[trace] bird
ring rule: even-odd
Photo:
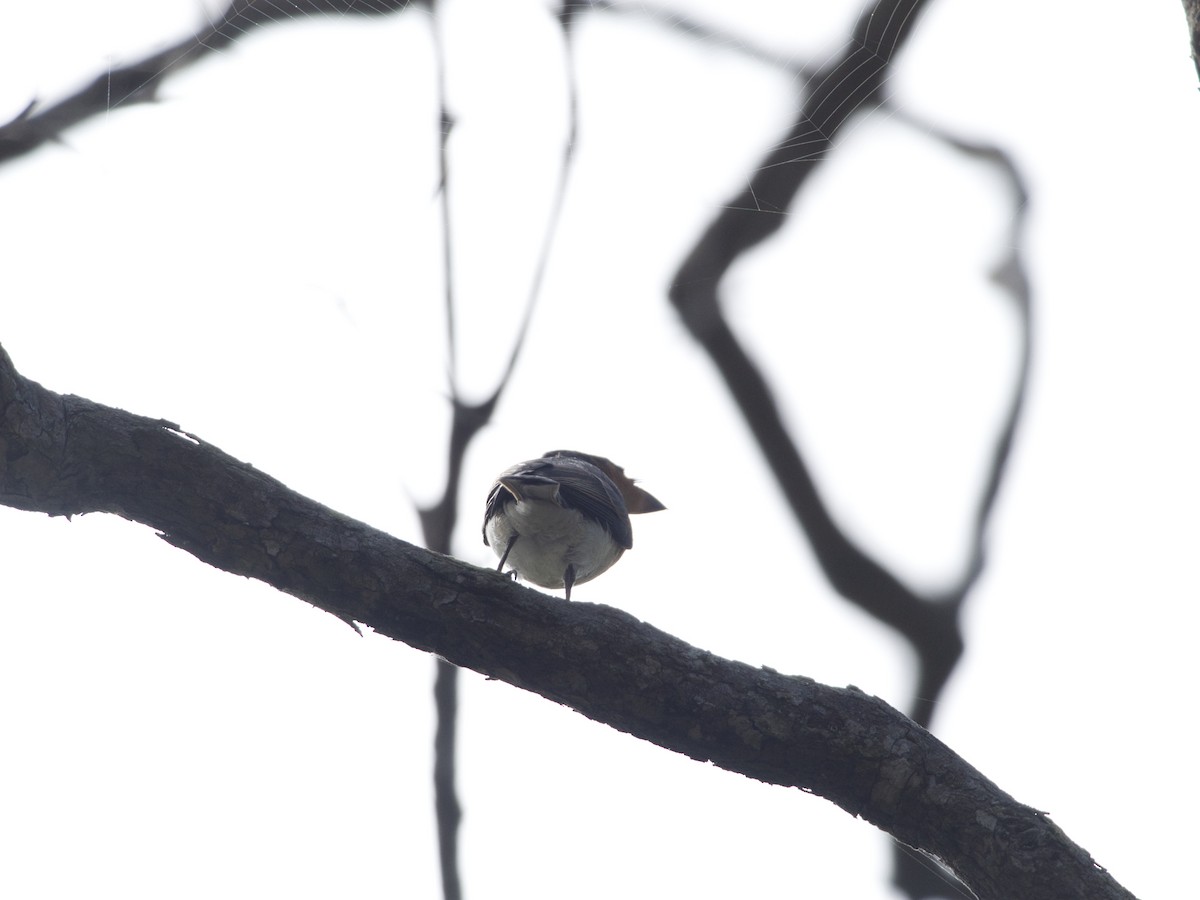
[[[624,474],[623,469],[604,457],[574,451],[556,450],[513,466],[501,473],[487,496],[482,539],[501,558],[496,571],[503,571],[506,562],[520,579],[548,588],[565,588],[567,601],[574,585],[590,581],[610,568],[633,545],[630,515],[665,510],[665,506]]]

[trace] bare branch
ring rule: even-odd
[[[918,674],[911,714],[920,725],[930,725],[937,702],[964,650],[959,610],[984,568],[986,531],[1005,471],[1024,401],[1031,359],[1031,293],[1018,248],[1022,245],[1027,192],[1013,160],[997,148],[965,141],[926,126],[926,130],[958,151],[999,168],[1009,186],[1014,211],[1007,256],[992,277],[1014,298],[1021,324],[1020,364],[1009,408],[992,452],[988,475],[977,504],[968,561],[960,582],[945,594],[923,596],[906,585],[843,531],[826,505],[799,448],[787,430],[765,376],[739,342],[721,310],[719,284],[733,262],[782,227],[784,216],[772,214],[788,210],[810,175],[827,157],[839,132],[852,115],[887,103],[883,89],[892,58],[912,29],[924,4],[918,0],[880,0],[863,11],[844,55],[808,78],[807,94],[787,134],[764,157],[747,180],[747,189],[724,206],[680,267],[671,290],[671,299],[684,321],[719,369],[831,584],[843,596],[905,637],[916,653]],[[946,886],[917,865],[911,855],[898,854],[895,882],[913,898],[943,894]],[[699,30],[710,41],[710,30]]]
[[[611,2],[607,0],[592,0],[573,4],[579,10],[590,9],[615,14],[639,17],[692,41],[737,52],[741,55],[765,65],[793,75],[809,77],[817,71],[811,67],[797,63],[792,56],[779,54],[725,28],[716,28],[676,10],[639,0],[635,2]]]
[[[878,106],[890,62],[912,28],[926,0],[881,0],[862,13],[846,52],[815,77],[789,131],[758,163],[744,191],[725,205],[680,266],[670,292],[671,300],[694,337],[706,350],[723,377],[809,541],[828,580],[839,593],[907,638],[917,651],[922,667],[922,686],[912,714],[922,725],[930,723],[938,692],[924,687],[943,684],[962,653],[963,644],[955,608],[948,602],[929,602],[916,594],[844,533],[828,510],[797,445],[788,432],[765,377],[738,340],[721,311],[719,288],[725,273],[739,257],[776,232],[786,219],[758,210],[786,211],[810,175],[827,156],[840,129],[860,108]]]
[[[488,676],[528,690],[652,743],[760,780],[816,793],[945,862],[982,898],[1127,898],[1131,897],[1043,814],[1014,801],[922,728],[877,698],[716,657],[610,607],[559,600],[513,583],[506,577],[400,541],[297,494],[274,479],[163,420],[149,419],[70,395],[58,395],[20,376],[0,349],[0,503],[59,516],[106,511],[155,528],[166,541],[225,571],[260,580],[334,614]]]
[[[162,84],[168,77],[216,51],[221,50],[256,27],[279,21],[317,15],[383,15],[402,10],[411,4],[406,0],[290,0],[286,4],[274,0],[234,0],[224,13],[189,37],[164,50],[123,66],[112,68],[66,98],[42,108],[35,99],[16,118],[0,126],[0,163],[33,151],[46,142],[59,140],[66,130],[92,117],[128,105],[154,101]]]
[[[569,3],[562,6],[557,17],[564,41],[568,87],[568,129],[558,181],[521,321],[504,370],[491,397],[475,405],[464,400],[458,388],[456,309],[454,282],[451,186],[448,149],[454,122],[446,95],[444,46],[436,17],[430,22],[435,53],[437,94],[441,118],[439,163],[442,221],[444,284],[452,424],[448,448],[447,482],[441,499],[434,506],[418,509],[426,546],[441,553],[449,553],[458,512],[462,466],[471,440],[489,421],[513,374],[531,324],[560,220],[572,168],[578,120],[572,35],[573,11]],[[440,865],[444,900],[461,900],[462,890],[458,863],[459,829],[462,813],[456,790],[456,728],[458,709],[457,668],[449,662],[438,660],[434,691],[436,715],[434,782]]]
[[[1019,344],[1017,373],[1008,409],[994,446],[987,477],[975,513],[969,562],[955,594],[961,601],[981,574],[985,564],[985,544],[988,524],[1007,466],[1028,388],[1033,351],[1033,333],[1032,316],[1033,290],[1024,257],[1025,240],[1029,206],[1029,191],[1021,171],[1010,154],[997,145],[956,135],[948,130],[920,120],[909,112],[887,105],[895,120],[908,122],[967,158],[984,164],[1000,174],[1007,192],[1011,214],[1008,231],[1002,242],[1002,252],[990,274],[991,281],[1011,299],[1018,315]]]
[[[1005,474],[1027,394],[1033,352],[1032,289],[1023,254],[1028,213],[1028,191],[1021,173],[1014,160],[1001,147],[965,139],[926,124],[925,130],[968,158],[975,159],[999,171],[1009,195],[1011,218],[1001,257],[991,272],[992,281],[1011,298],[1017,311],[1019,326],[1019,356],[1017,373],[1005,418],[994,443],[986,481],[980,494],[973,523],[969,559],[961,580],[939,609],[952,610],[956,616],[985,567],[987,534],[993,509]],[[893,883],[905,890],[911,897],[943,895],[946,889],[902,847],[896,847]],[[940,696],[952,672],[952,667],[938,664],[948,659],[934,647],[921,652],[916,692],[918,698],[928,698],[931,713],[933,699]],[[902,113],[901,118],[914,121],[911,116]]]

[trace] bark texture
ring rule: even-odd
[[[716,657],[611,607],[561,600],[517,585],[503,576],[403,542],[297,494],[273,478],[168,423],[50,391],[20,376],[0,349],[0,503],[58,516],[104,511],[150,526],[171,544],[218,568],[271,584],[322,609],[495,679],[529,690],[639,738],[762,781],[811,791],[943,861],[981,898],[1126,898],[1130,895],[1042,813],[1015,801],[919,725],[874,696]]]

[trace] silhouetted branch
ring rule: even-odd
[[[798,63],[793,56],[778,54],[724,28],[716,28],[667,6],[660,6],[640,0],[633,2],[612,2],[608,0],[594,0],[594,2],[580,2],[573,5],[579,10],[593,9],[597,11],[640,17],[673,32],[688,40],[732,50],[765,65],[799,76],[806,77],[815,73],[814,68]]]
[[[0,349],[0,503],[59,516],[105,511],[155,528],[163,539],[215,567],[264,582],[342,618],[577,710],[586,716],[680,753],[763,781],[816,793],[946,863],[983,900],[1101,900],[1132,897],[1042,813],[1013,800],[922,728],[883,702],[854,688],[838,689],[716,657],[607,606],[562,601],[516,584],[502,575],[408,544],[314,502],[176,426],[45,389],[19,375]]]
[[[716,364],[813,548],[826,577],[839,593],[907,637],[919,653],[936,651],[938,672],[949,672],[962,652],[962,640],[956,616],[917,595],[849,538],[834,521],[795,442],[788,432],[766,379],[734,335],[720,308],[719,283],[739,257],[783,227],[784,216],[762,214],[758,209],[786,210],[810,175],[827,156],[840,129],[863,106],[875,106],[891,60],[911,30],[925,0],[881,0],[862,14],[846,52],[811,80],[806,97],[785,137],[757,164],[744,191],[725,204],[679,268],[669,295],[687,326]],[[936,694],[919,694],[913,713],[915,720],[928,725]]]
[[[44,107],[34,100],[14,119],[0,127],[0,163],[27,153],[47,142],[61,139],[63,132],[91,117],[132,104],[154,101],[163,82],[170,76],[215,51],[221,50],[254,28],[275,22],[318,15],[382,15],[402,10],[409,5],[408,0],[287,0],[235,0],[219,17],[203,26],[193,35],[164,50],[129,64],[112,68],[66,98]]]
[[[436,661],[434,692],[436,721],[434,741],[434,786],[440,867],[444,900],[459,900],[463,894],[458,864],[458,837],[462,814],[456,787],[456,768],[458,691],[457,668],[444,658]],[[462,466],[470,441],[490,419],[507,380],[483,404],[471,405],[453,397],[451,434],[447,450],[448,466],[446,486],[440,501],[432,507],[418,509],[426,547],[440,553],[449,554],[459,503]]]
[[[1028,388],[1033,351],[1032,312],[1032,287],[1024,259],[1025,234],[1028,220],[1029,192],[1019,168],[1009,153],[996,145],[955,135],[948,130],[918,119],[907,111],[890,108],[895,120],[908,122],[969,159],[980,162],[998,172],[1008,194],[1010,214],[1008,231],[1001,243],[1001,257],[989,274],[993,283],[1012,299],[1018,318],[1019,349],[1017,373],[1007,412],[993,448],[987,476],[974,515],[969,562],[955,594],[960,599],[973,586],[985,566],[987,528],[1007,466]]]
[[[473,404],[464,401],[458,389],[456,306],[454,280],[451,181],[448,149],[455,119],[447,100],[445,85],[445,56],[436,18],[431,24],[437,69],[436,81],[441,121],[439,177],[443,233],[444,297],[446,316],[452,420],[445,491],[436,505],[418,510],[427,547],[448,555],[457,518],[463,461],[472,438],[488,423],[513,374],[529,329],[563,208],[574,153],[577,123],[577,104],[572,49],[572,12],[564,6],[557,17],[563,35],[567,58],[568,98],[568,131],[558,182],[521,320],[506,366],[492,395],[483,403]],[[456,790],[457,668],[441,658],[437,661],[434,692],[436,713],[434,781],[440,864],[444,900],[460,900],[462,892],[458,862],[458,836],[462,813]]]
[[[462,815],[462,810],[457,796],[456,753],[457,748],[458,670],[455,665],[439,658],[436,662],[434,693],[436,721],[434,741],[434,786],[439,858],[444,900],[459,900],[462,895],[461,876],[459,870],[458,838]]]
[[[435,15],[429,22],[436,70],[436,87],[440,119],[439,150],[439,192],[442,232],[443,290],[447,338],[447,366],[452,414],[451,434],[447,449],[447,481],[441,498],[433,507],[417,508],[427,548],[449,555],[457,518],[462,467],[470,440],[490,420],[499,392],[489,401],[476,406],[463,402],[458,391],[453,230],[449,157],[449,145],[455,122],[447,101],[445,77],[446,62],[439,20]],[[457,793],[457,747],[458,669],[440,657],[435,662],[434,699],[435,713],[433,781],[438,842],[439,868],[444,900],[461,900],[462,888],[459,867],[459,839],[462,809]],[[436,4],[430,0],[429,8],[432,13]]]
[[[847,53],[809,79],[808,93],[788,133],[755,168],[745,191],[726,204],[679,268],[670,297],[692,333],[713,359],[770,465],[829,582],[843,596],[907,638],[917,657],[917,680],[910,715],[922,725],[929,726],[936,704],[963,651],[960,608],[984,568],[987,527],[1007,465],[1026,393],[1032,350],[1029,282],[1019,252],[1023,243],[1027,192],[1014,162],[999,148],[960,139],[927,126],[923,128],[959,152],[999,168],[1009,187],[1013,212],[1005,256],[992,277],[1014,300],[1020,320],[1020,360],[1010,404],[993,448],[988,473],[976,506],[968,559],[960,582],[944,594],[923,596],[907,586],[843,532],[827,508],[799,448],[787,430],[764,375],[742,347],[720,309],[720,281],[736,259],[782,227],[783,216],[762,214],[759,210],[788,211],[807,178],[828,156],[838,133],[851,116],[886,104],[882,88],[891,59],[913,26],[923,4],[914,0],[881,0],[861,15]],[[947,888],[940,874],[923,867],[911,854],[897,853],[894,882],[914,898],[944,894]]]

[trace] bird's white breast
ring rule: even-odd
[[[506,547],[514,531],[520,536],[510,551],[507,562],[522,579],[544,587],[559,588],[564,586],[564,574],[568,565],[574,565],[576,573],[575,583],[586,582],[607,570],[622,555],[623,550],[601,524],[585,517],[579,511],[562,507],[552,499],[528,498],[505,503],[503,511],[489,519],[486,526],[487,543],[499,553]]]

